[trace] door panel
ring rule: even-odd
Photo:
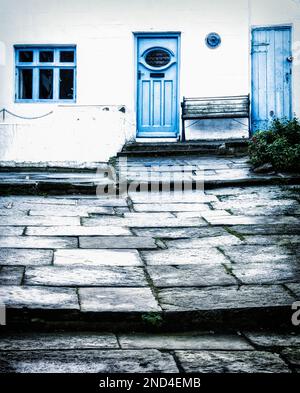
[[[291,79],[292,75],[291,50],[291,27],[275,27],[273,28],[264,28],[254,29],[252,33],[252,131],[267,129],[273,118],[286,118],[290,119],[292,115],[291,102]]]
[[[167,37],[154,35],[155,36],[137,37],[137,122],[138,136],[147,137],[173,137],[177,135],[178,131],[178,36]]]

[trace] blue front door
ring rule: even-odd
[[[285,118],[290,119],[292,115],[291,94],[292,72],[291,32],[291,27],[272,27],[270,28],[257,28],[252,31],[252,131],[263,130],[269,126],[271,120],[275,118]]]
[[[175,137],[178,133],[178,114],[179,110],[178,99],[178,36],[163,36],[157,35],[143,35],[137,37],[137,135],[140,137]]]

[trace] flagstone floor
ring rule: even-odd
[[[194,371],[295,371],[300,366],[299,335],[248,333],[245,325],[241,333],[224,334],[182,333],[162,335],[145,335],[81,333],[54,335],[43,333],[26,335],[9,331],[10,317],[29,318],[29,324],[37,320],[36,312],[42,312],[51,319],[53,315],[61,322],[71,319],[75,328],[86,318],[101,323],[106,315],[141,315],[145,323],[160,324],[160,314],[173,316],[174,330],[186,325],[181,313],[197,313],[204,318],[221,318],[220,326],[237,313],[242,312],[260,328],[260,315],[265,312],[292,313],[291,304],[300,300],[300,186],[270,186],[266,187],[228,187],[209,190],[166,193],[130,193],[124,197],[66,196],[0,196],[0,302],[7,307],[8,329],[0,339],[0,371],[72,370],[95,371],[159,371],[163,372]],[[192,327],[202,328],[197,322]],[[57,352],[58,348],[67,352]]]

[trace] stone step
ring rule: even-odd
[[[6,304],[7,325],[1,330],[32,330],[49,331],[57,329],[85,331],[90,330],[117,332],[144,331],[164,331],[211,330],[215,331],[229,329],[237,330],[241,329],[284,328],[291,328],[292,304],[297,301],[300,290],[299,284],[244,285],[240,287],[236,285],[207,287],[177,287],[156,289],[155,296],[149,287],[58,287],[37,285],[11,286],[7,285],[0,288],[0,301]]]

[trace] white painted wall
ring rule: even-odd
[[[261,0],[74,0],[0,0],[1,7],[0,20],[0,77],[0,107],[25,116],[37,116],[54,110],[54,114],[42,120],[24,121],[8,116],[4,124],[0,119],[0,160],[52,160],[105,161],[119,150],[124,142],[135,137],[135,105],[134,32],[181,31],[181,47],[180,96],[203,96],[248,94],[250,90],[249,51],[249,24],[298,22],[299,18],[299,4],[290,0],[281,1]],[[14,44],[77,44],[77,103],[70,108],[61,107],[57,104],[24,104],[14,102],[15,87],[14,76]],[[217,31],[222,36],[222,46],[215,50],[207,49],[204,38],[210,31]],[[299,114],[300,96],[294,89],[296,108]],[[116,109],[118,105],[125,105],[127,110],[125,115]],[[291,2],[289,7],[283,5],[284,12],[274,4]],[[103,111],[101,105],[107,105],[111,111]],[[299,26],[294,35],[299,38]],[[253,2],[249,15],[249,1]]]

